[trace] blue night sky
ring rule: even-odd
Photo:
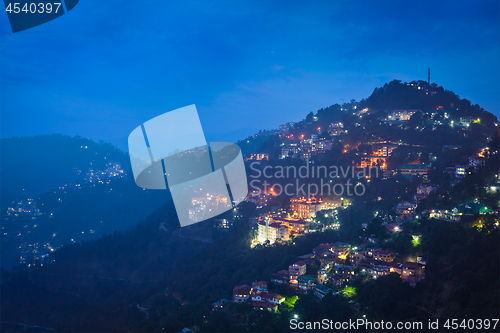
[[[374,89],[394,79],[405,81],[427,79],[427,68],[431,67],[431,81],[440,85],[500,116],[500,47],[499,1],[293,1],[233,1],[199,2],[82,0],[72,11],[53,21],[16,34],[11,32],[6,13],[0,15],[1,78],[1,137],[62,133],[111,142],[126,150],[126,137],[138,125],[162,113],[191,104],[196,104],[207,139],[235,141],[261,129],[272,129],[285,122],[301,120],[309,112],[346,100],[368,97]]]

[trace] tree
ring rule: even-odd
[[[306,124],[308,122],[312,122],[314,117],[314,113],[312,112],[311,112],[306,116],[305,120]]]

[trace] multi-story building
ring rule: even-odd
[[[252,289],[253,293],[258,293],[267,292],[267,282],[265,281],[256,281],[252,283]]]
[[[333,123],[329,125],[328,129],[328,133],[332,136],[338,136],[342,134],[344,132],[342,123]]]
[[[456,165],[455,168],[455,178],[460,179],[465,177],[467,169],[467,166],[463,165]]]
[[[318,211],[323,210],[323,203],[321,199],[317,199],[313,196],[310,198],[304,198],[306,197],[298,198],[294,198],[290,199],[291,207],[292,211],[297,215],[299,219],[304,218],[314,217]]]
[[[391,262],[395,259],[395,254],[391,252],[382,250],[383,249],[377,249],[372,252],[373,259],[382,261]]]
[[[332,149],[332,141],[330,140],[323,140],[319,141],[318,149],[321,151],[328,151]]]
[[[362,260],[360,267],[362,273],[368,274],[375,278],[393,273],[402,274],[402,264],[398,263],[382,261],[368,258]]]
[[[403,201],[399,202],[396,208],[397,211],[399,215],[406,216],[408,217],[413,215],[415,211],[416,207],[416,205],[407,201]]]
[[[289,282],[289,271],[285,270],[282,270],[277,273],[273,273],[271,279],[271,280],[273,283],[282,284],[288,284]]]
[[[420,110],[413,109],[411,110],[393,110],[393,112],[387,116],[388,121],[406,121],[410,120],[411,116]]]
[[[381,156],[362,156],[361,159],[359,166],[361,168],[378,167],[383,170],[386,170],[387,166],[386,161],[387,157]]]
[[[423,164],[407,164],[399,166],[399,170],[401,174],[405,177],[424,176],[422,177],[426,178],[429,168],[425,165]]]
[[[317,283],[315,278],[313,277],[308,276],[304,275],[300,275],[298,278],[298,287],[301,292],[306,293],[310,293],[314,287]]]
[[[290,157],[297,158],[301,150],[297,142],[291,142],[286,146],[282,148],[281,154],[279,158],[282,159],[284,159]]]
[[[306,263],[303,261],[299,261],[294,264],[289,266],[288,273],[289,271],[289,282],[290,286],[295,287],[299,286],[298,285],[298,277],[305,274],[306,272]]]
[[[365,254],[361,252],[357,251],[353,251],[349,256],[350,260],[358,267],[362,260],[363,259],[365,258]]]
[[[269,160],[269,154],[267,153],[253,153],[245,160],[254,160],[258,161],[265,160]]]
[[[332,253],[333,252],[336,257],[345,260],[349,254],[351,246],[350,244],[338,242],[336,243],[334,243],[333,249]]]
[[[410,284],[414,284],[419,281],[425,278],[425,265],[419,263],[413,262],[405,262],[402,266],[402,271],[401,278],[405,281],[409,282]]]
[[[215,219],[214,222],[214,227],[220,230],[228,230],[233,226],[233,222],[232,220],[224,219]]]
[[[323,284],[318,284],[314,287],[313,291],[314,295],[320,299],[321,299],[325,296],[330,293],[334,293],[334,290],[331,288]]]
[[[287,227],[289,231],[289,235],[294,235],[307,233],[309,230],[309,223],[301,219],[286,217],[282,218],[273,218],[273,222],[279,223]]]
[[[279,223],[274,222],[270,222],[271,218],[265,218],[264,221],[259,222],[258,227],[258,241],[261,243],[268,241],[273,244],[278,240],[289,241],[289,229],[286,225]]]
[[[485,165],[485,159],[484,157],[476,156],[470,156],[469,159],[469,167],[474,168],[472,169],[476,170],[480,167]]]

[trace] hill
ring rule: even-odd
[[[249,247],[255,232],[249,224],[250,217],[268,213],[251,202],[243,202],[235,212],[228,212],[218,217],[234,219],[234,226],[228,230],[216,230],[211,220],[180,229],[172,202],[168,201],[134,228],[97,239],[63,246],[52,254],[55,261],[49,265],[19,266],[11,272],[2,271],[1,294],[2,332],[19,330],[19,324],[37,325],[60,331],[179,331],[185,327],[197,327],[204,331],[286,331],[293,314],[310,321],[327,318],[337,321],[356,320],[365,315],[371,321],[388,321],[494,317],[499,311],[499,229],[494,216],[471,216],[472,223],[455,224],[429,218],[424,209],[451,209],[459,203],[475,200],[478,195],[494,209],[498,209],[498,194],[494,188],[499,161],[499,139],[495,116],[437,86],[426,86],[425,82],[404,83],[394,81],[376,90],[368,99],[319,110],[293,126],[287,134],[270,131],[261,132],[241,143],[247,151],[268,152],[270,157],[262,166],[289,165],[302,166],[309,162],[291,158],[277,159],[283,145],[293,140],[286,137],[316,134],[333,122],[342,122],[346,133],[332,138],[332,151],[312,159],[314,163],[329,165],[348,165],[366,155],[374,143],[391,140],[399,143],[387,164],[395,168],[402,163],[422,162],[429,165],[429,179],[437,188],[418,208],[418,216],[402,224],[403,231],[390,233],[380,226],[383,218],[391,219],[395,205],[402,200],[411,200],[422,178],[406,178],[396,173],[377,179],[361,180],[366,187],[366,195],[350,198],[351,205],[338,211],[340,229],[309,233],[286,245]],[[384,247],[414,261],[418,255],[427,258],[426,278],[412,287],[393,274],[373,279],[362,273],[348,285],[350,293],[346,296],[329,296],[319,301],[313,295],[301,295],[294,305],[277,313],[255,311],[247,304],[229,304],[227,309],[212,311],[211,304],[223,298],[232,298],[232,287],[258,280],[270,280],[273,273],[284,269],[322,243],[346,242],[363,248],[375,246],[368,238],[376,235]],[[447,166],[468,161],[468,156],[487,146],[489,151],[483,167],[464,176],[462,180],[452,182],[446,171]],[[396,122],[387,117],[396,109],[422,108],[408,119]],[[296,293],[285,287],[269,284],[274,290],[288,297]],[[195,241],[186,236],[190,234],[213,235],[208,242]],[[455,105],[455,110],[439,109],[446,100]],[[481,119],[467,124],[452,125],[464,118]],[[272,204],[288,202],[284,195],[276,197]],[[446,144],[455,145],[451,152],[442,148]],[[78,200],[73,200],[67,208],[76,207]],[[130,213],[131,202],[122,211]],[[415,234],[421,241],[413,242]]]
[[[136,225],[146,216],[166,202],[169,197],[168,191],[146,191],[136,186],[130,171],[130,162],[127,154],[108,144],[98,143],[77,137],[73,138],[59,135],[2,139],[1,189],[2,201],[0,215],[2,219],[1,251],[2,259],[2,268],[9,269],[20,263],[30,264],[38,257],[48,254],[63,244],[98,238],[107,233],[126,230]]]

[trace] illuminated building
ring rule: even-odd
[[[455,177],[459,179],[462,178],[464,178],[466,174],[466,171],[467,167],[463,165],[456,165],[455,168]]]
[[[345,260],[349,254],[351,246],[350,245],[350,244],[338,242],[336,243],[335,243],[333,247],[333,251],[332,251],[336,257],[340,258]]]
[[[298,277],[305,274],[306,272],[306,263],[303,261],[299,261],[294,264],[289,266],[288,273],[289,271],[289,282],[290,286],[297,287],[298,285]]]
[[[328,133],[332,136],[336,136],[340,135],[344,132],[342,123],[333,123],[329,125],[328,129]]]
[[[395,257],[394,253],[382,250],[383,249],[377,249],[372,252],[373,259],[382,261],[391,262],[395,259]]]
[[[295,215],[299,218],[305,218],[314,217],[316,214],[316,212],[322,210],[323,204],[322,199],[317,199],[313,196],[307,199],[303,197],[301,198],[294,198],[290,199],[291,208]]]
[[[300,275],[298,278],[298,287],[301,292],[305,293],[309,293],[314,287],[317,283],[315,278],[304,275]]]
[[[278,240],[282,240],[287,241],[289,238],[289,230],[287,226],[283,224],[274,222],[270,222],[271,219],[267,218],[263,221],[259,222],[258,227],[258,241],[261,243],[268,241],[273,244]]]
[[[400,174],[406,177],[422,176],[426,177],[429,169],[426,165],[422,164],[407,164],[399,166]]]
[[[388,120],[391,121],[406,121],[410,120],[411,116],[421,110],[417,110],[413,109],[414,110],[393,110],[393,112],[388,116]]]
[[[275,218],[273,220],[284,225],[288,227],[290,234],[303,234],[309,231],[309,223],[301,219],[289,218]]]
[[[425,265],[419,263],[413,262],[405,262],[402,266],[402,272],[401,277],[404,281],[409,282],[411,286],[412,285],[421,280],[425,278]]]
[[[258,161],[265,160],[269,160],[269,154],[267,153],[253,153],[245,160],[254,160]]]

